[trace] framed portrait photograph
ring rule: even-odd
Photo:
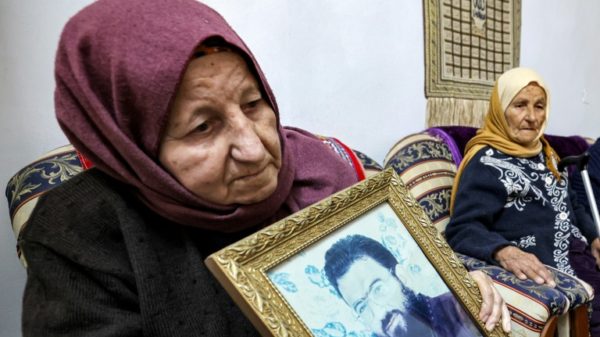
[[[392,169],[388,169],[253,234],[209,256],[205,262],[216,278],[263,336],[370,337],[374,336],[493,337],[506,335],[499,327],[488,333],[477,317],[481,303],[481,296],[475,282]]]

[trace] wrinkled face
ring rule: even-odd
[[[275,113],[261,93],[260,86],[239,55],[228,52],[220,52],[193,59],[189,64],[185,72],[179,89],[174,100],[165,132],[160,144],[159,161],[182,185],[204,200],[220,205],[243,204],[251,204],[264,200],[276,190],[278,173],[282,163],[280,143]]]
[[[405,298],[400,281],[392,272],[370,257],[364,257],[355,261],[348,270],[338,281],[338,289],[344,300],[351,308],[359,320],[377,336],[401,336],[405,334],[407,329],[405,318],[406,310]]]
[[[513,99],[505,111],[505,116],[508,126],[509,136],[515,142],[526,147],[533,145],[536,141],[544,124],[546,116],[546,95],[544,90],[536,84],[529,84],[518,93]]]

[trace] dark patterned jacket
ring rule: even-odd
[[[574,274],[568,256],[570,240],[575,239],[590,241],[599,236],[591,219],[574,199],[570,197],[566,174],[562,172],[562,179],[558,181],[546,166],[543,153],[530,158],[518,158],[507,155],[490,147],[483,147],[464,169],[457,192],[454,211],[445,233],[449,243],[453,249],[461,253],[484,260],[490,263],[496,263],[493,258],[494,253],[504,246],[513,245],[534,254],[544,263],[570,274]]]

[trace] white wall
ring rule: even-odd
[[[3,192],[10,177],[26,164],[45,152],[62,144],[65,140],[53,116],[53,60],[60,31],[69,16],[89,1],[0,0],[0,152],[2,156],[0,163],[0,187]],[[0,198],[0,336],[5,337],[20,336],[21,298],[26,275],[16,256],[15,249],[16,241],[11,229],[6,198]]]
[[[317,133],[335,136],[381,161],[389,148],[400,136],[423,129],[425,117],[422,1],[338,0],[210,0],[206,1],[223,14],[254,51],[277,96],[284,124],[302,127]],[[0,139],[2,158],[0,162],[0,186],[4,185],[17,170],[41,154],[66,142],[53,116],[53,59],[60,30],[67,19],[90,0],[1,0],[0,5]],[[594,113],[600,105],[600,47],[596,35],[600,28],[600,1],[525,0],[523,4],[521,64],[538,69],[553,92],[552,109],[548,132],[562,135],[579,134],[600,137],[600,114]],[[26,276],[14,253],[15,239],[11,232],[6,200],[0,198],[0,329],[2,336],[19,336],[20,299]]]
[[[357,0],[335,1],[296,1],[262,0],[245,6],[243,11],[238,10],[239,5],[231,1],[206,1],[223,14],[252,48],[262,66],[279,102],[283,124],[303,127],[316,133],[334,136],[381,161],[387,150],[400,135],[420,130],[424,127],[424,111],[425,107],[424,86],[422,18],[420,1],[363,1]],[[263,18],[254,21],[247,18]]]
[[[600,137],[600,43],[597,35],[600,30],[600,2],[582,0],[570,1],[550,0],[523,0],[521,59],[521,65],[537,69],[547,82],[552,96],[550,117],[547,132],[552,134],[565,135],[579,134],[595,138]]]

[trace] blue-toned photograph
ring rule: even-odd
[[[385,202],[345,226],[268,271],[268,277],[315,337],[425,336],[440,337],[477,337],[482,335],[471,319],[389,205]]]

